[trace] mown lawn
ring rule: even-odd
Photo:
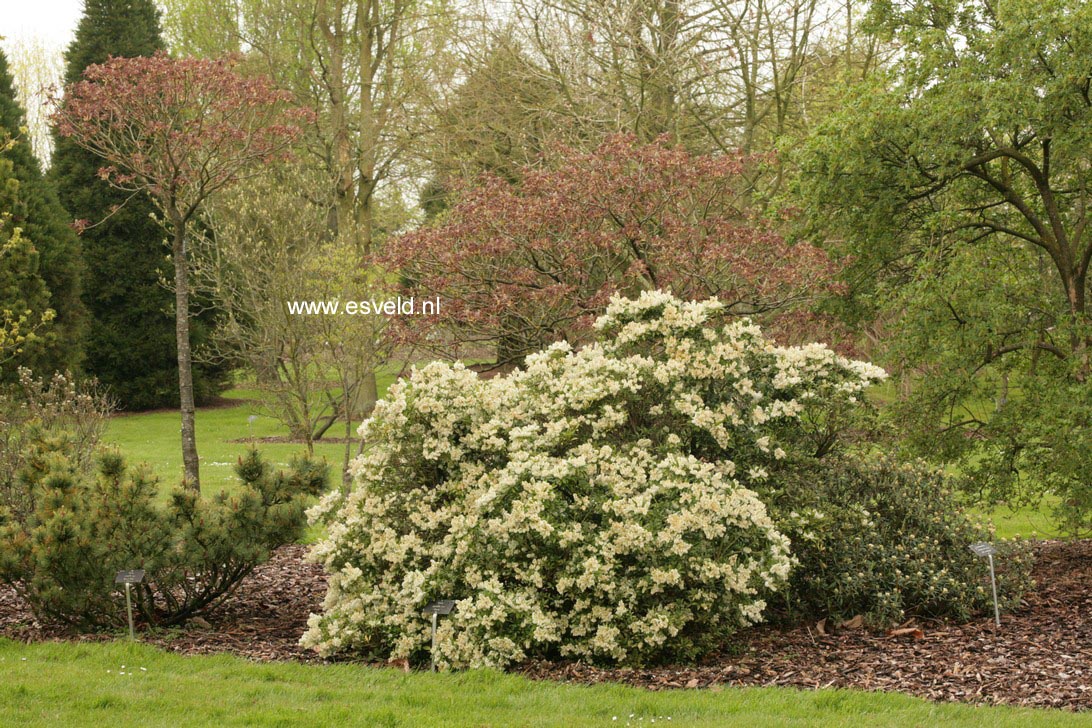
[[[1092,726],[1092,715],[999,707],[935,704],[907,696],[838,690],[745,689],[648,691],[616,685],[585,687],[531,681],[489,670],[450,674],[411,673],[353,665],[259,664],[228,656],[184,657],[124,641],[105,644],[55,643],[28,645],[0,639],[0,724],[26,726],[308,726],[312,725],[397,726],[735,726]]]
[[[235,440],[283,435],[283,428],[271,417],[257,415],[259,409],[249,401],[258,393],[244,389],[228,391],[225,396],[239,401],[238,405],[198,409],[196,417],[197,443],[201,464],[202,489],[210,494],[222,489],[232,490],[236,482],[233,466],[251,445]],[[148,413],[117,415],[111,419],[103,439],[105,444],[116,446],[131,464],[145,463],[159,476],[164,488],[177,484],[182,478],[182,464],[180,438],[180,415],[176,412],[157,411]],[[293,455],[305,453],[305,447],[301,444],[256,442],[255,446],[272,462],[285,465]],[[325,458],[335,466],[341,462],[344,445],[329,443],[316,444],[315,454]],[[247,421],[250,416],[258,416],[252,424]]]
[[[307,452],[303,444],[259,442],[260,438],[286,435],[286,430],[273,418],[263,414],[258,404],[261,393],[243,386],[225,392],[224,398],[238,403],[233,406],[222,406],[199,409],[196,416],[197,445],[201,463],[202,490],[210,494],[222,490],[231,490],[237,483],[233,469],[237,460],[251,446],[247,440],[255,439],[254,446],[274,464],[286,465],[292,456]],[[164,492],[181,481],[182,469],[180,434],[180,415],[175,411],[155,411],[147,413],[120,414],[111,418],[103,439],[105,444],[117,447],[131,464],[145,463],[160,477]],[[339,443],[321,442],[315,445],[315,456],[326,458],[331,465],[331,476],[335,477],[341,466],[345,446]],[[380,374],[377,382],[381,397],[393,380],[397,369],[393,368]],[[344,423],[338,423],[327,434],[331,437],[343,437],[345,433]]]
[[[1051,539],[1064,537],[1050,511],[1055,499],[1047,499],[1040,508],[1027,506],[1012,508],[1002,506],[985,513],[995,525],[998,538],[1011,538],[1017,536],[1025,538]]]

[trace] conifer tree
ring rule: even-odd
[[[43,327],[33,341],[28,341],[15,362],[43,373],[75,367],[80,364],[86,316],[80,296],[81,290],[82,262],[79,240],[69,223],[70,219],[59,201],[55,190],[43,175],[39,162],[34,155],[26,131],[26,114],[16,100],[14,85],[5,54],[0,51],[0,135],[10,140],[3,153],[10,166],[14,184],[8,187],[1,212],[7,217],[7,224],[12,230],[19,228],[22,237],[33,244],[34,275],[40,277],[48,294],[49,307],[55,312],[55,317],[48,327]],[[15,367],[5,367],[5,372],[13,372]]]
[[[15,144],[0,131],[0,371],[9,375],[16,369],[12,364],[28,347],[33,348],[39,336],[48,330],[53,313],[49,307],[49,293],[39,273],[39,256],[32,242],[22,234],[22,230],[12,224],[10,210],[15,207],[20,185],[13,172],[14,166],[7,156]]]

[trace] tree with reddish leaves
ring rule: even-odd
[[[169,235],[174,273],[176,332],[184,471],[187,486],[199,490],[199,461],[196,446],[190,329],[190,255],[186,234],[210,196],[245,177],[260,172],[263,165],[287,156],[307,114],[288,107],[289,95],[275,88],[269,78],[245,76],[235,71],[233,59],[173,59],[160,52],[152,57],[116,58],[87,67],[82,80],[68,86],[53,118],[60,134],[103,158],[100,176],[121,190],[148,194],[162,212],[162,222]]]
[[[526,168],[518,184],[488,176],[462,188],[455,203],[438,221],[394,240],[384,254],[382,263],[401,272],[409,294],[440,298],[439,314],[405,320],[404,336],[425,343],[496,346],[498,364],[507,364],[555,339],[578,340],[612,294],[660,288],[685,298],[719,297],[736,313],[776,320],[784,331],[789,320],[798,321],[803,304],[834,288],[835,265],[821,250],[807,243],[790,244],[747,204],[743,172],[759,160],[743,155],[692,155],[661,140],[643,146],[630,134],[612,137],[589,154],[560,149],[561,163],[541,169]]]

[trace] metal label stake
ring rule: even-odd
[[[1000,620],[995,571],[994,561],[993,557],[996,553],[996,549],[992,544],[985,542],[977,542],[969,546],[970,550],[979,556],[987,558],[989,567],[996,626],[1000,628]]]
[[[430,650],[431,664],[431,671],[436,672],[436,667],[435,658],[436,648],[438,615],[435,611],[431,615],[431,646]]]
[[[455,600],[441,600],[431,603],[425,606],[422,613],[427,615],[431,615],[431,650],[430,654],[431,666],[431,671],[436,672],[436,666],[437,631],[438,615],[448,615],[454,608],[455,604]]]
[[[135,633],[131,597],[131,585],[143,583],[145,575],[145,570],[126,570],[117,572],[114,584],[124,584],[125,589],[127,613],[130,639],[135,641]]]

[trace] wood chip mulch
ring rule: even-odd
[[[1092,540],[1067,542],[1047,541],[1036,543],[1035,591],[1027,596],[1021,609],[1002,615],[1002,628],[996,632],[991,615],[966,624],[924,623],[908,625],[895,636],[850,629],[821,635],[815,624],[791,629],[762,628],[754,630],[736,654],[714,656],[697,666],[652,669],[601,669],[582,664],[528,663],[521,671],[529,677],[582,683],[619,682],[653,689],[725,686],[791,686],[803,688],[835,687],[907,693],[932,700],[1092,710]]]
[[[270,560],[243,581],[231,599],[199,619],[190,620],[184,628],[144,631],[138,624],[139,640],[182,654],[205,654],[230,653],[259,661],[288,660],[315,662],[322,661],[313,651],[302,648],[298,644],[310,613],[320,611],[326,588],[326,580],[321,566],[304,561],[309,547],[293,545],[279,548]],[[87,641],[107,641],[117,635],[85,634],[75,635],[60,626],[40,624],[23,601],[8,586],[0,584],[0,635],[24,642],[61,639]]]
[[[531,678],[580,683],[617,682],[653,689],[729,686],[792,686],[804,688],[836,687],[902,692],[934,700],[1092,710],[1092,540],[1037,542],[1036,587],[1019,610],[1003,615],[1001,631],[995,631],[991,615],[966,624],[917,622],[894,636],[847,628],[821,633],[813,624],[791,629],[767,627],[754,630],[737,649],[692,666],[644,669],[598,668],[580,663],[528,662],[517,671]],[[314,654],[297,646],[310,612],[319,611],[326,584],[320,567],[303,561],[306,546],[285,546],[241,585],[233,600],[183,629],[145,632],[141,640],[184,654],[232,653],[252,659],[320,661]],[[57,639],[102,640],[112,636],[71,635],[56,627],[38,624],[20,599],[8,588],[0,585],[0,635],[25,642]]]

